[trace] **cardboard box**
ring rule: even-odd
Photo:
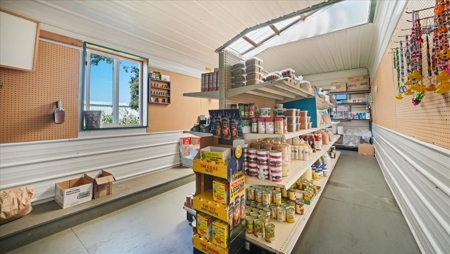
[[[58,183],[55,184],[55,200],[63,209],[87,202],[92,200],[93,187],[94,179],[90,177],[86,174],[83,175],[85,176],[78,178]]]
[[[360,82],[365,80],[369,80],[369,75],[362,75],[358,76],[348,77],[347,83],[351,83]]]
[[[197,216],[197,223],[196,221],[197,227],[197,233],[202,237],[210,241],[212,236],[212,224],[215,219],[213,216],[203,213],[198,213]]]
[[[209,147],[202,148],[200,151],[200,158],[204,160],[217,162],[224,163],[228,162],[230,160],[231,156],[231,149],[227,148],[208,146]]]
[[[97,177],[94,181],[94,199],[96,199],[104,196],[111,195],[113,192],[112,183],[117,180],[115,178],[111,173],[102,170],[102,171]]]
[[[212,242],[218,246],[222,248],[227,248],[229,244],[229,226],[226,222],[216,219],[212,224]]]
[[[373,156],[374,156],[374,146],[371,144],[358,144],[358,155]]]
[[[336,92],[347,91],[347,83],[343,82],[335,82],[331,83],[330,91],[332,92]]]
[[[229,184],[227,180],[223,179],[214,179],[213,182],[213,200],[216,202],[227,205],[228,203],[229,205]]]
[[[370,80],[366,79],[365,80],[353,82],[348,82],[347,85],[347,90],[350,91],[369,91],[370,85],[369,86],[369,81]]]

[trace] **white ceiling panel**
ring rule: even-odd
[[[367,24],[335,32],[298,41],[270,48],[257,55],[260,58],[264,61],[264,69],[269,72],[290,68],[294,69],[298,75],[304,75],[329,72],[367,67],[367,61],[369,52],[371,45],[374,28],[373,24]]]
[[[218,55],[215,50],[246,29],[257,25],[327,1],[328,0],[276,1],[133,1],[62,1],[43,0],[13,1],[1,0],[1,8],[38,20],[42,23],[42,27],[61,34],[78,38],[127,52],[138,54],[149,58],[151,67],[153,63],[162,64],[168,71],[172,62],[178,71],[182,65],[191,70],[195,69],[200,73],[207,67],[218,67]],[[291,67],[299,74],[309,74],[365,67],[372,64],[377,53],[369,54],[375,48],[379,49],[380,41],[385,38],[374,31],[372,24],[368,24],[267,49],[257,56],[263,59],[265,70],[278,70]],[[383,10],[388,10],[390,6],[397,4],[382,3]],[[390,12],[380,18],[392,21]],[[245,41],[241,41],[239,47],[248,48]],[[378,20],[377,27],[384,27],[383,22]]]

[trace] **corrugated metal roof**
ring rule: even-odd
[[[218,54],[213,51],[247,28],[248,28],[312,6],[326,2],[326,0],[294,1],[63,1],[37,0],[35,1],[2,1],[2,8],[38,20],[42,22],[42,29],[85,40],[149,58],[151,66],[196,76],[207,67],[218,67]],[[371,49],[373,26],[369,24],[303,40],[267,50],[259,55],[264,61],[267,70],[275,70],[291,66],[300,74],[316,73],[368,66],[369,53]]]

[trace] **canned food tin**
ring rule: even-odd
[[[257,219],[259,215],[259,213],[255,212],[251,212],[250,215],[252,217],[255,219]]]
[[[253,232],[256,237],[261,238],[263,237],[264,233],[264,223],[263,221],[259,219],[255,219],[253,223],[254,223],[254,225]]]
[[[272,219],[277,220],[277,208],[278,206],[274,204],[270,206],[271,214]]]
[[[269,221],[267,216],[263,215],[261,215],[260,214],[259,219],[263,221],[264,225],[268,224]]]
[[[250,207],[255,208],[256,208],[257,204],[257,203],[253,201],[251,202],[250,203]]]
[[[246,219],[246,233],[253,233],[254,222],[254,218],[251,216],[247,216]]]
[[[296,194],[294,189],[289,189],[288,192],[288,199],[292,201],[295,201],[296,197]]]
[[[270,223],[266,225],[265,230],[265,238],[266,242],[273,243],[275,240],[275,225],[271,223]]]
[[[266,213],[263,215],[266,215],[268,219],[269,223],[270,222],[272,217],[271,214],[271,209],[269,208],[263,208],[264,213]]]
[[[251,211],[252,213],[252,208],[250,207],[246,207],[245,211],[246,215],[250,215]]]
[[[273,197],[274,203],[279,205],[280,203],[281,205],[282,199],[282,195],[281,191],[273,191]]]
[[[262,203],[262,197],[263,193],[262,195],[263,191],[259,189],[255,191],[255,199],[257,203]]]
[[[304,204],[300,202],[297,202],[295,206],[295,209],[297,214],[302,215],[304,214]]]
[[[255,207],[256,208],[252,208],[252,212],[260,213],[259,212],[260,210],[259,209]]]
[[[286,218],[288,219],[286,219],[288,223],[294,223],[295,221],[295,209],[291,207],[290,207],[286,209]]]
[[[256,208],[259,208],[257,209],[261,210],[265,207],[261,204],[258,204]]]
[[[264,192],[263,193],[263,198],[262,202],[264,206],[269,206],[271,203],[271,198],[272,200],[271,193],[266,191]]]
[[[253,187],[249,187],[247,190],[247,194],[248,200],[252,200],[251,201],[255,200],[255,188]]]
[[[280,222],[285,222],[286,220],[286,209],[284,207],[280,206],[278,207],[277,208],[277,221]]]
[[[286,198],[288,198],[288,194],[286,189],[283,188],[281,191],[282,193],[282,198],[288,199]]]

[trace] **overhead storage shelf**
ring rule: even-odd
[[[331,103],[327,101],[326,101],[323,99],[316,96],[316,103],[317,109],[322,110],[326,109],[333,108],[336,106]]]
[[[226,91],[226,97],[229,98],[240,95],[244,94],[258,96],[270,99],[275,100],[276,103],[280,103],[298,100],[300,99],[313,97],[315,95],[303,89],[289,84],[283,79],[278,80],[270,81],[259,84],[241,87],[235,88],[230,89]]]
[[[312,154],[307,161],[297,160],[293,160],[289,165],[289,174],[287,177],[283,177],[281,182],[274,182],[267,180],[261,180],[255,177],[251,177],[247,176],[246,179],[246,185],[263,185],[274,186],[282,188],[288,189],[308,170],[311,166],[315,162],[323,155],[327,152],[330,147],[340,138],[340,135],[334,135],[332,142],[322,147],[322,150]]]
[[[198,98],[209,99],[219,99],[219,91],[208,91],[204,92],[197,92],[187,93],[183,93],[183,96],[190,97]]]

